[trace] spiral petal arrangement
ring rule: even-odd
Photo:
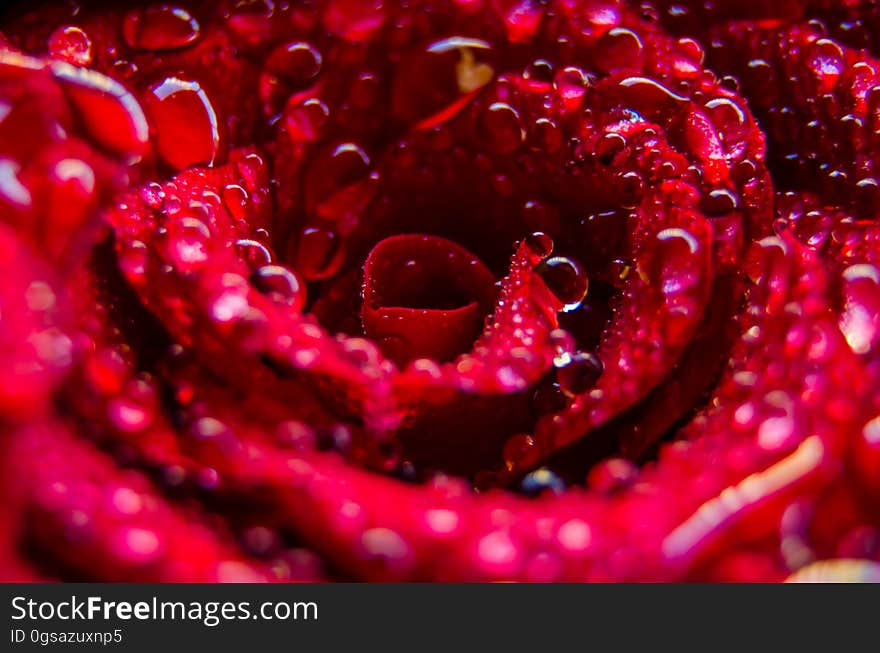
[[[220,0],[168,4],[60,3],[9,11],[0,24],[0,489],[0,577],[6,580],[211,581],[429,580],[436,581],[752,581],[869,579],[880,559],[880,29],[880,10],[872,1],[772,0],[765,3],[595,0]]]

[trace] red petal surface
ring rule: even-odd
[[[877,110],[880,99],[880,13],[874,3],[782,0],[763,3],[594,0],[382,3],[348,0],[282,4],[190,1],[130,8],[50,2],[5,18],[0,55],[0,452],[0,580],[216,581],[277,580],[761,581],[870,578],[880,557],[880,254]]]

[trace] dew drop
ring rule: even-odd
[[[566,490],[566,486],[560,477],[550,470],[546,468],[540,468],[530,473],[524,477],[520,484],[520,488],[523,493],[532,496],[537,496],[549,491],[555,494],[561,494]]]
[[[249,196],[246,190],[237,184],[228,184],[222,189],[221,194],[224,205],[232,217],[238,220],[246,219]]]
[[[562,390],[571,396],[581,395],[593,388],[603,373],[604,367],[601,360],[591,352],[578,352],[574,354],[564,353],[554,359],[554,364],[556,368],[557,379]]]
[[[343,238],[334,231],[318,227],[306,227],[299,236],[294,261],[295,269],[307,280],[311,281],[329,278],[337,273],[344,262],[346,249]]]
[[[554,246],[553,239],[545,233],[540,231],[529,234],[525,239],[525,245],[531,255],[539,261],[544,259],[552,253]]]
[[[581,105],[584,99],[589,83],[589,79],[585,72],[579,68],[570,66],[563,69],[557,73],[554,81],[554,85],[557,94],[565,111],[573,111],[578,109]]]
[[[180,48],[193,43],[199,36],[199,26],[196,20],[183,8],[161,5],[140,8],[129,11],[123,19],[122,32],[126,43],[133,49],[156,51]]]
[[[272,262],[274,258],[270,249],[264,244],[256,240],[250,239],[240,239],[235,242],[236,251],[239,255],[253,271],[262,266],[268,265]]]
[[[562,312],[572,312],[580,307],[588,292],[589,284],[588,276],[580,263],[571,258],[563,256],[553,256],[542,261],[536,268],[536,272],[542,279],[552,293],[563,305]]]
[[[332,148],[320,152],[311,163],[305,177],[305,207],[310,216],[315,216],[330,222],[339,222],[350,224],[358,219],[375,194],[379,181],[378,173],[373,170],[370,158],[360,146],[354,143],[344,143]]]
[[[527,81],[531,89],[540,92],[545,92],[550,89],[553,82],[554,74],[554,69],[552,63],[544,59],[537,59],[528,64],[523,71],[523,79]]]
[[[506,29],[508,41],[512,43],[528,43],[534,38],[540,26],[545,9],[542,2],[538,0],[514,0],[504,14],[504,22]]]
[[[501,102],[494,102],[481,113],[478,125],[481,138],[490,151],[499,154],[508,154],[519,148],[525,138],[525,132],[518,112],[511,105]]]
[[[282,266],[269,264],[262,266],[252,274],[251,279],[257,289],[277,302],[286,304],[298,311],[305,305],[306,295],[305,285],[294,272]]]
[[[180,272],[190,272],[204,265],[208,259],[208,242],[210,238],[210,232],[202,221],[193,217],[184,217],[170,222],[166,235],[166,250],[169,261]]]
[[[615,157],[624,150],[627,144],[626,138],[620,134],[615,132],[611,132],[605,134],[599,138],[596,144],[596,155],[601,163],[605,165],[611,165]]]
[[[596,61],[603,72],[610,73],[622,69],[640,70],[642,66],[643,44],[638,35],[629,29],[621,27],[614,27],[603,35],[599,40],[596,47],[600,55]]]
[[[145,98],[145,106],[155,129],[157,151],[165,163],[175,170],[182,170],[192,165],[204,164],[213,165],[220,154],[221,144],[220,122],[210,99],[198,82],[174,77],[168,77],[151,87]]]
[[[703,197],[700,204],[702,210],[706,216],[715,217],[728,215],[739,209],[740,204],[739,197],[733,192],[724,188],[711,190],[707,196]]]
[[[303,89],[317,77],[322,67],[322,55],[315,47],[306,42],[296,41],[276,48],[268,57],[260,75],[258,87],[260,96],[266,115],[274,115],[281,110],[291,93]]]
[[[48,45],[49,54],[76,66],[87,66],[91,64],[93,59],[92,43],[87,34],[77,26],[62,26],[53,31],[49,38]]]
[[[313,142],[319,139],[323,130],[329,119],[329,109],[324,102],[316,98],[310,98],[302,102],[288,105],[283,112],[281,123],[286,133],[294,143],[306,143]]]
[[[138,160],[146,151],[149,140],[149,128],[140,104],[121,84],[110,78],[94,71],[75,67],[57,60],[51,66],[53,74],[62,85],[85,130],[94,142],[132,160]]]
[[[844,284],[843,290],[844,307],[839,324],[840,329],[853,352],[860,355],[871,353],[880,342],[880,270],[875,266],[867,264],[857,264],[846,269],[843,274]]]
[[[807,54],[809,65],[818,82],[818,92],[827,93],[833,90],[844,70],[844,57],[843,52],[838,44],[831,40],[822,38],[816,41],[811,45]]]

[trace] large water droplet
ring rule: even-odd
[[[540,468],[526,475],[521,482],[520,486],[522,491],[526,494],[532,496],[536,496],[548,491],[558,494],[564,493],[566,487],[565,483],[560,477],[550,470],[546,468]]]
[[[77,26],[62,26],[53,31],[49,38],[48,44],[49,54],[77,66],[87,66],[91,64],[93,59],[92,44],[87,34]]]
[[[858,264],[847,268],[843,273],[844,283],[843,292],[844,306],[839,325],[850,348],[857,354],[863,355],[872,352],[880,341],[880,270],[875,266],[867,264]]]
[[[591,352],[578,352],[571,354],[566,352],[554,358],[554,364],[556,368],[557,379],[562,390],[571,396],[581,395],[593,388],[605,369],[601,360]]]
[[[175,170],[181,170],[193,165],[212,165],[217,161],[221,148],[221,126],[211,100],[197,81],[169,77],[151,87],[145,98],[145,106],[155,129],[157,150],[163,161]]]
[[[809,48],[807,55],[810,68],[816,78],[819,93],[827,93],[833,91],[844,70],[844,55],[840,46],[832,40],[826,39],[818,39]]]
[[[372,167],[370,157],[359,145],[352,143],[344,143],[321,152],[311,162],[305,178],[305,207],[310,216],[315,216],[327,221],[349,224],[357,220],[376,192],[379,178],[377,172]]]
[[[589,78],[584,71],[577,67],[569,66],[558,72],[554,81],[554,86],[558,97],[564,110],[568,112],[576,110],[580,107],[584,99],[589,83]]]
[[[670,228],[660,231],[657,235],[657,244],[651,256],[654,262],[654,272],[652,281],[657,284],[664,294],[671,295],[682,293],[692,288],[699,280],[699,269],[696,264],[697,256],[701,249],[700,241],[689,231],[681,228]]]
[[[166,249],[169,260],[179,272],[189,272],[202,266],[208,261],[208,242],[210,238],[210,233],[206,225],[200,220],[194,217],[184,217],[170,221],[167,227],[166,239],[167,245]]]
[[[141,107],[135,98],[118,82],[97,72],[75,67],[63,62],[57,61],[51,64],[52,72],[62,85],[83,126],[92,140],[100,146],[106,147],[115,153],[135,160],[146,152],[149,140],[149,128]]]
[[[256,240],[250,239],[240,239],[235,242],[235,247],[238,254],[251,270],[255,270],[272,262],[274,258],[270,249],[264,244]]]
[[[161,5],[140,8],[129,11],[123,19],[122,29],[123,37],[130,47],[137,50],[150,50],[155,51],[180,48],[194,42],[199,37],[199,26],[196,20],[183,8]]]
[[[330,112],[326,104],[317,98],[310,98],[302,102],[287,105],[284,111],[281,123],[285,131],[294,143],[304,143],[313,142],[320,139],[323,128],[327,124]]]
[[[260,76],[258,89],[266,115],[273,116],[281,110],[291,93],[303,89],[316,78],[322,68],[322,55],[315,47],[305,42],[298,41],[277,47],[268,57]]]
[[[252,274],[251,279],[257,289],[277,302],[292,306],[296,310],[301,310],[306,300],[306,290],[305,285],[294,272],[282,266],[269,264],[260,267]]]
[[[525,238],[525,245],[529,252],[536,260],[536,262],[540,262],[551,254],[553,250],[554,244],[553,240],[550,236],[543,232],[534,232]]]
[[[588,276],[580,263],[571,258],[563,256],[553,256],[542,261],[536,268],[536,272],[542,279],[552,293],[563,305],[562,312],[570,312],[579,308],[587,294],[589,286]]]
[[[629,29],[621,27],[615,27],[604,34],[599,40],[596,47],[599,54],[596,62],[604,72],[609,73],[619,70],[640,70],[642,65],[643,44],[639,36]]]
[[[307,227],[300,233],[294,257],[295,268],[306,280],[318,280],[330,277],[337,273],[345,260],[345,244],[343,239],[339,234],[327,229],[316,227]]]

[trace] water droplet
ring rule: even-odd
[[[93,59],[92,44],[87,34],[77,26],[62,26],[53,31],[49,38],[48,45],[49,54],[76,66],[87,66],[91,64]]]
[[[153,420],[153,415],[149,407],[127,397],[123,396],[111,401],[108,406],[108,417],[113,427],[124,433],[131,433],[141,431],[149,426]]]
[[[698,259],[697,255],[701,250],[700,242],[691,232],[681,228],[670,228],[660,231],[657,235],[657,244],[651,255],[654,263],[652,281],[657,284],[664,294],[672,295],[684,292],[693,287],[699,280],[699,269],[696,263]]]
[[[491,151],[500,154],[508,154],[519,148],[525,138],[525,133],[518,113],[511,105],[501,102],[494,102],[481,112],[478,127],[481,139]]]
[[[151,87],[144,99],[146,108],[155,130],[157,151],[163,161],[175,170],[182,170],[192,165],[214,165],[220,153],[221,147],[220,123],[211,101],[198,82],[169,76]]]
[[[322,66],[322,55],[315,47],[308,43],[298,41],[277,47],[267,58],[259,80],[259,93],[266,115],[274,115],[281,110],[291,93],[303,89],[318,76]]]
[[[345,260],[345,246],[343,238],[335,232],[327,229],[316,227],[304,228],[299,237],[294,258],[294,268],[307,280],[311,281],[329,278],[337,273]]]
[[[817,80],[819,93],[827,93],[833,91],[844,70],[844,55],[840,46],[834,41],[825,38],[816,40],[810,47],[807,54],[809,65]]]
[[[123,37],[130,48],[138,50],[150,50],[155,51],[180,48],[194,42],[199,37],[199,26],[196,20],[183,8],[161,5],[140,8],[129,11],[123,19],[122,29]]]
[[[642,66],[643,43],[638,35],[629,29],[621,27],[614,27],[604,34],[598,41],[596,47],[598,52],[597,63],[604,72],[609,73],[625,69],[640,70]]]
[[[707,217],[715,217],[728,215],[739,209],[739,198],[737,194],[725,188],[711,190],[708,195],[702,198],[700,205],[702,210]]]
[[[559,151],[563,143],[563,132],[555,122],[550,118],[542,117],[535,121],[530,131],[530,144],[533,149],[547,153],[553,153]]]
[[[591,352],[578,352],[574,354],[564,353],[554,359],[554,364],[556,368],[557,379],[562,390],[572,396],[582,395],[593,388],[603,373],[604,367],[601,360]]]
[[[76,67],[61,61],[54,61],[51,66],[53,74],[62,85],[72,106],[89,136],[95,143],[135,162],[146,152],[149,141],[149,128],[143,112],[137,100],[120,84],[112,79],[94,71]]]
[[[844,306],[839,325],[848,345],[856,354],[864,355],[873,351],[880,341],[880,270],[875,266],[867,264],[857,264],[846,269],[843,274],[844,284],[843,290]]]
[[[758,169],[755,163],[749,159],[743,159],[734,166],[731,171],[731,178],[740,185],[744,185],[753,180],[757,175]]]
[[[623,80],[618,83],[619,92],[625,105],[642,115],[652,119],[671,115],[677,107],[684,106],[688,100],[656,80],[647,77],[633,76]]]
[[[558,72],[554,81],[554,86],[562,105],[563,110],[567,112],[576,110],[581,106],[589,84],[589,78],[580,68],[569,66]]]
[[[729,172],[720,135],[716,127],[705,112],[694,106],[687,111],[684,124],[684,139],[689,150],[700,160],[705,178],[712,184],[718,184],[726,178]]]
[[[521,482],[520,487],[523,493],[532,496],[537,496],[545,492],[549,491],[555,494],[562,494],[567,489],[564,481],[552,471],[546,468],[540,468],[526,475]]]
[[[629,460],[621,458],[613,458],[596,464],[590,471],[587,478],[587,483],[590,488],[604,494],[610,494],[627,488],[637,479],[639,471],[638,466]]]
[[[262,266],[271,264],[274,259],[272,252],[266,245],[256,240],[250,239],[240,239],[235,242],[236,251],[239,255],[253,271]]]
[[[706,103],[706,110],[717,130],[727,155],[734,160],[740,159],[745,153],[748,146],[749,124],[745,110],[733,99],[724,97],[713,99]]]
[[[271,35],[275,16],[275,0],[236,0],[233,4],[233,10],[226,19],[227,26],[241,39],[244,44],[254,45],[261,42],[265,42]]]
[[[515,573],[519,566],[521,561],[520,553],[515,542],[507,532],[499,530],[490,533],[481,538],[477,544],[477,557],[485,571],[499,577]]]
[[[232,217],[238,220],[246,219],[249,196],[246,190],[237,184],[228,184],[222,189],[221,194],[224,205]]]
[[[123,560],[140,565],[144,565],[156,559],[161,553],[163,543],[158,534],[150,529],[126,526],[119,530],[110,540],[112,552]]]
[[[172,221],[168,224],[166,237],[166,254],[170,263],[180,272],[190,272],[204,265],[208,259],[208,242],[210,238],[210,233],[206,225],[199,219],[192,217],[184,217]]]
[[[553,239],[544,232],[533,232],[525,238],[525,245],[531,255],[539,261],[544,259],[552,253],[554,245]]]
[[[873,177],[867,177],[858,181],[855,188],[855,205],[860,217],[864,219],[873,219],[877,217],[880,204],[880,181]]]
[[[528,43],[534,38],[539,29],[544,12],[544,3],[539,0],[514,0],[505,8],[504,19],[508,41],[512,43]]]
[[[611,165],[615,157],[624,150],[627,144],[626,138],[620,134],[615,132],[611,132],[605,134],[599,138],[596,144],[596,155],[604,165]]]
[[[529,87],[533,90],[539,92],[545,92],[549,90],[552,85],[554,77],[554,68],[551,62],[544,59],[537,59],[526,66],[523,72],[523,79],[529,82]]]
[[[572,258],[561,256],[553,256],[541,262],[536,268],[536,272],[542,279],[552,293],[563,305],[562,312],[572,312],[580,307],[588,292],[589,284],[588,276],[580,264]]]
[[[288,105],[283,112],[281,123],[285,131],[294,143],[309,143],[320,139],[321,133],[329,118],[329,110],[325,103],[316,98],[311,98],[299,103]]]
[[[618,174],[615,178],[614,183],[619,196],[619,202],[621,207],[627,209],[635,209],[639,204],[645,192],[645,180],[639,172],[635,171],[628,171]]]
[[[305,177],[305,207],[308,214],[329,221],[350,224],[358,219],[375,194],[378,184],[378,174],[372,168],[370,158],[360,146],[354,143],[343,143],[333,148],[321,151],[311,163]]]
[[[260,526],[257,526],[246,529],[242,535],[242,543],[245,549],[254,556],[266,556],[279,546],[281,540],[279,536],[274,530]]]
[[[306,296],[306,290],[305,285],[294,272],[282,266],[269,264],[262,266],[255,271],[251,277],[254,286],[261,292],[278,302],[292,306],[297,311],[301,310],[305,304]]]
[[[679,38],[677,44],[680,52],[691,61],[697,64],[702,65],[705,56],[702,45],[695,39],[687,37]]]

